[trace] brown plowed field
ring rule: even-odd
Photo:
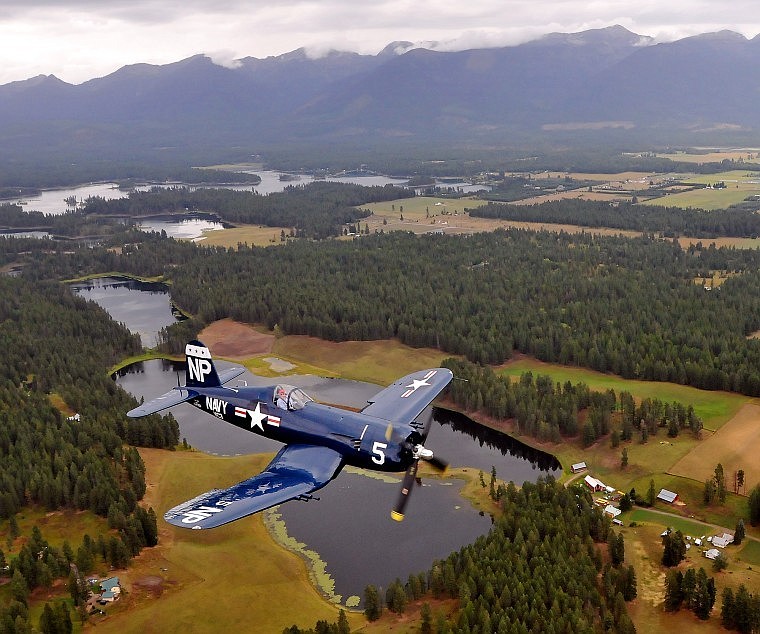
[[[224,319],[211,324],[199,333],[199,338],[211,351],[213,356],[226,358],[234,360],[243,360],[259,354],[271,352],[275,340],[274,335],[259,332],[249,325],[229,319]]]
[[[699,444],[670,469],[670,473],[704,481],[713,476],[716,465],[720,462],[724,469],[727,488],[732,491],[734,474],[739,468],[745,471],[745,490],[748,491],[760,482],[760,409],[760,405],[748,404],[742,407],[734,417],[708,438]]]

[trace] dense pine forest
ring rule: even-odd
[[[501,363],[518,350],[545,361],[582,366],[631,378],[674,382],[706,389],[725,389],[751,395],[760,395],[760,341],[748,337],[760,328],[760,253],[752,250],[696,248],[685,251],[673,242],[644,237],[638,239],[529,231],[514,229],[467,236],[392,234],[367,236],[351,241],[297,242],[270,248],[212,249],[152,237],[120,249],[81,249],[67,255],[39,253],[23,275],[38,279],[63,278],[105,271],[119,271],[139,275],[165,275],[172,283],[172,300],[194,316],[197,327],[223,317],[275,327],[288,334],[306,334],[334,341],[397,338],[408,345],[434,347],[482,363]],[[697,282],[717,271],[728,277],[719,288],[708,292]],[[184,343],[169,333],[166,337],[178,353]]]
[[[26,598],[35,587],[48,585],[59,576],[68,577],[71,563],[78,563],[81,575],[92,571],[97,556],[114,566],[123,565],[143,547],[156,544],[157,532],[155,514],[136,505],[145,493],[144,465],[137,451],[128,445],[172,447],[178,443],[178,427],[173,418],[153,416],[148,420],[130,420],[124,413],[136,403],[106,375],[107,368],[123,358],[140,350],[140,339],[115,322],[98,306],[74,296],[65,286],[55,282],[30,283],[25,279],[2,276],[0,280],[0,338],[3,344],[4,361],[0,373],[0,519],[9,520],[12,534],[16,513],[30,504],[46,510],[87,509],[109,520],[112,534],[84,538],[83,544],[73,544],[61,550],[49,546],[40,535],[34,535],[9,562],[14,586],[12,603],[0,607],[0,632],[28,631],[20,627],[27,621]]]

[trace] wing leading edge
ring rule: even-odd
[[[363,409],[362,413],[386,420],[405,424],[412,423],[443,390],[453,378],[452,372],[445,368],[436,368],[412,373],[403,377],[379,392],[369,401],[369,405]]]
[[[167,511],[164,516],[166,522],[179,527],[197,529],[214,528],[320,489],[334,478],[340,471],[343,465],[343,459],[340,453],[326,447],[307,445],[289,445],[281,450],[262,473],[224,490],[214,489]]]

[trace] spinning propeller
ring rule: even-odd
[[[428,412],[428,419],[421,437],[419,432],[413,432],[403,444],[404,448],[410,452],[413,460],[404,475],[399,496],[391,514],[392,519],[401,522],[404,518],[404,512],[412,489],[417,478],[417,473],[420,460],[424,460],[436,470],[442,472],[446,470],[448,464],[445,460],[435,457],[432,451],[424,447],[422,443],[427,437],[432,421],[432,412]],[[392,425],[389,426],[385,436],[389,437],[392,432]],[[416,438],[421,438],[419,443],[412,442]]]

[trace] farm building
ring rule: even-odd
[[[604,508],[604,514],[612,518],[615,518],[623,512],[620,509],[609,504]]]
[[[713,560],[717,558],[721,552],[714,548],[713,548],[704,552],[704,556],[709,559]]]
[[[607,487],[602,482],[591,476],[587,475],[584,479],[584,483],[593,491],[597,492],[598,491],[605,491]]]
[[[120,586],[115,586],[112,590],[104,591],[100,596],[99,602],[103,605],[113,602],[119,598],[120,592]]]
[[[712,539],[712,544],[717,547],[721,548],[725,548],[728,544],[733,543],[734,537],[728,533],[724,533],[719,536],[714,536]]]
[[[674,503],[678,498],[678,494],[674,492],[665,489],[661,489],[656,498],[669,503]]]
[[[585,462],[580,462],[572,465],[571,468],[572,473],[578,473],[582,471],[587,469],[587,466]]]
[[[99,584],[101,588],[104,592],[111,591],[115,588],[119,587],[119,577],[111,577],[100,582]]]

